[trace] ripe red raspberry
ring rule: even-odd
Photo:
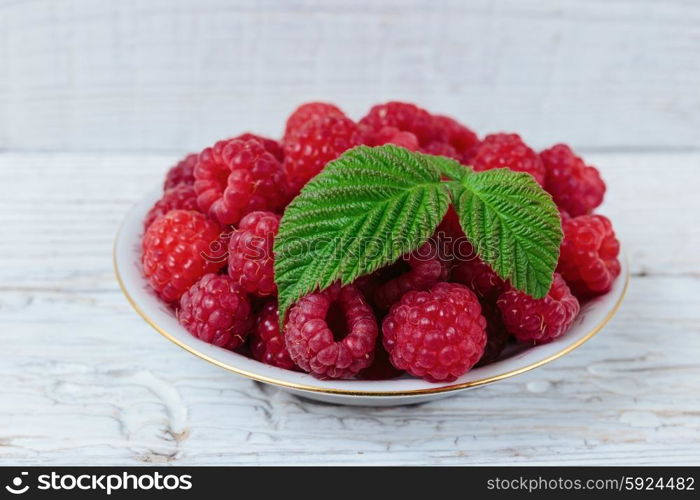
[[[279,228],[280,216],[270,212],[258,211],[247,214],[241,221],[238,228],[231,235],[228,246],[228,275],[233,279],[248,293],[254,294],[259,297],[263,297],[276,294],[277,290],[274,280],[274,265],[273,248],[274,240]]]
[[[194,187],[197,194],[200,209],[222,224],[237,224],[246,213],[258,210],[276,211],[284,207],[288,199],[287,180],[281,163],[257,140],[244,141],[232,139],[217,142],[214,146],[204,149],[199,155],[197,164],[194,171],[195,180]]]
[[[278,303],[273,300],[266,303],[258,314],[256,320],[255,326],[251,334],[250,348],[254,359],[273,366],[290,370],[294,370],[296,366],[292,360],[286,348],[284,338],[280,331],[279,326]]]
[[[251,327],[250,304],[244,293],[232,279],[224,275],[206,274],[185,292],[180,299],[180,306],[176,313],[178,321],[191,333],[199,339],[211,344],[233,350],[243,344]]]
[[[450,270],[449,262],[445,261],[445,255],[440,254],[440,241],[431,238],[418,249],[401,258],[410,267],[408,271],[388,281],[377,288],[374,294],[374,305],[380,310],[387,310],[407,292],[413,290],[426,290],[437,283],[446,279]]]
[[[451,278],[452,281],[466,285],[480,298],[487,299],[495,299],[504,290],[505,284],[504,280],[498,276],[491,266],[482,260],[474,251],[472,246],[471,255],[460,256],[453,268]]]
[[[504,326],[500,313],[494,302],[488,302],[481,300],[482,313],[486,320],[486,336],[487,338],[484,352],[476,366],[483,366],[491,363],[497,360],[506,346],[511,336]]]
[[[244,133],[232,138],[238,140],[245,141],[252,140],[256,140],[262,144],[266,151],[270,153],[280,162],[282,162],[284,157],[282,147],[280,143],[276,140],[255,134],[251,133]]]
[[[327,116],[341,117],[345,117],[343,111],[333,104],[324,102],[310,102],[300,105],[288,118],[286,124],[284,136],[284,141],[291,137],[309,121]]]
[[[399,130],[413,133],[417,138],[421,145],[425,146],[435,139],[436,134],[433,124],[433,117],[425,110],[416,106],[413,104],[393,101],[383,104],[373,106],[365,117],[362,118],[359,123],[364,130],[371,133],[379,132],[383,127],[393,127]]]
[[[553,283],[547,295],[541,299],[535,299],[520,291],[511,288],[498,298],[497,303],[505,328],[521,342],[546,343],[564,334],[569,328],[580,309],[579,303],[560,274],[555,273]]]
[[[193,173],[197,160],[198,154],[189,154],[174,166],[167,172],[163,190],[165,191],[172,188],[180,184],[192,185],[194,182],[194,177]]]
[[[581,298],[605,293],[610,290],[615,279],[620,273],[620,264],[618,259],[619,249],[619,244],[610,221],[607,217],[600,215],[583,215],[563,221],[564,238],[561,245],[560,258],[557,269],[562,275],[576,295]]]
[[[559,144],[543,151],[539,155],[546,169],[545,188],[552,196],[556,204],[570,215],[575,216],[587,214],[602,203],[606,188],[597,169],[591,166],[587,166],[581,158],[576,155],[567,145]]]
[[[412,291],[407,293],[393,306],[383,322],[382,330],[384,346],[390,354],[392,364],[397,368],[405,370],[414,376],[423,378],[431,382],[448,382],[456,379],[468,371],[482,357],[486,343],[486,321],[481,312],[481,307],[476,296],[465,286],[452,283],[439,283],[427,291]]]
[[[531,174],[539,184],[543,185],[545,180],[545,171],[544,166],[536,152],[526,145],[518,134],[499,133],[487,135],[477,149],[475,156],[471,159],[471,164],[477,172],[506,167],[512,170]]]
[[[142,262],[144,274],[152,287],[165,302],[174,302],[204,274],[215,272],[225,264],[225,259],[221,259],[221,251],[219,237],[221,227],[198,212],[183,210],[173,210],[155,220],[147,229],[142,241]]]
[[[196,194],[192,185],[181,183],[172,188],[167,189],[162,196],[154,205],[150,210],[147,215],[144,222],[144,228],[146,228],[158,217],[167,213],[172,210],[178,209],[199,211]]]
[[[422,148],[421,147],[421,152],[428,154],[439,156],[445,156],[456,160],[460,162],[462,158],[455,148],[448,143],[444,142],[434,141]]]
[[[309,121],[284,141],[285,160],[284,164],[292,193],[297,193],[306,183],[323,169],[329,161],[334,160],[347,150],[362,143],[362,138],[357,124],[348,118],[341,116],[326,115]]]
[[[417,138],[412,132],[402,131],[395,127],[386,126],[376,132],[369,132],[365,137],[364,142],[370,146],[377,146],[387,144],[391,144],[402,147],[412,151],[416,151],[419,150],[419,143]]]
[[[342,287],[334,285],[324,291],[310,294],[299,300],[289,313],[284,333],[286,345],[293,361],[302,369],[321,379],[334,378],[350,378],[372,363],[378,329],[374,313],[354,284]]]
[[[474,155],[479,145],[479,140],[477,135],[471,130],[450,117],[436,114],[433,118],[433,126],[441,138],[440,142],[449,144],[456,152],[458,156],[457,158],[465,164],[469,162]]]

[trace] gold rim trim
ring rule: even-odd
[[[123,223],[117,233],[113,247],[113,266],[119,286],[133,309],[141,316],[143,320],[164,337],[183,349],[214,365],[250,379],[283,387],[302,391],[353,396],[384,397],[397,397],[416,396],[449,392],[484,385],[521,374],[551,362],[567,354],[582,345],[594,336],[609,322],[619,309],[628,290],[630,278],[628,267],[623,290],[614,306],[602,321],[583,337],[574,343],[544,359],[523,367],[496,375],[463,383],[429,389],[419,389],[407,391],[395,391],[375,392],[334,389],[302,384],[297,384],[247,371],[217,360],[178,340],[153,321],[141,308],[127,291],[119,271],[116,256],[117,243],[123,227]]]

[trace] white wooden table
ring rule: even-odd
[[[697,219],[700,208],[700,154],[590,154],[585,157],[601,168],[610,190],[603,211],[611,217],[629,255],[634,275],[625,304],[609,326],[591,341],[564,358],[527,374],[441,401],[420,406],[376,409],[333,406],[306,401],[236,376],[193,357],[159,336],[132,311],[115,282],[111,260],[113,237],[124,212],[151,186],[158,184],[173,155],[0,154],[0,463],[5,464],[454,464],[700,464],[700,229]]]

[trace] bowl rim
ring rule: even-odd
[[[137,302],[127,289],[120,271],[117,256],[117,248],[130,214],[137,206],[132,206],[120,224],[115,237],[112,254],[113,267],[119,287],[131,306],[144,321],[165,338],[186,351],[214,365],[252,380],[279,386],[298,391],[361,397],[406,397],[445,393],[480,386],[519,375],[549,363],[569,353],[582,345],[598,333],[617,313],[628,291],[630,276],[626,254],[622,250],[619,255],[624,262],[624,284],[619,296],[614,304],[604,317],[581,338],[544,358],[521,367],[478,379],[447,385],[442,385],[432,388],[397,391],[368,391],[331,388],[293,382],[243,369],[217,359],[178,339],[158,324]]]

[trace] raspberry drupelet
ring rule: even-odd
[[[440,240],[431,238],[418,249],[401,258],[408,265],[410,269],[376,288],[373,303],[380,310],[386,311],[407,292],[413,290],[426,290],[440,281],[444,281],[450,273],[450,263],[444,260],[445,255],[440,255]]]
[[[249,301],[235,281],[225,275],[206,274],[185,292],[180,299],[180,306],[176,313],[178,321],[191,333],[196,337],[208,343],[231,350],[238,348],[245,340],[252,325],[251,309]]]
[[[279,322],[278,305],[276,300],[271,300],[264,305],[257,316],[255,326],[251,333],[250,340],[250,348],[254,359],[273,366],[290,370],[294,370],[296,366],[292,360],[286,347],[284,339],[279,328]]]
[[[569,328],[580,309],[579,303],[561,276],[556,272],[550,290],[544,298],[535,299],[523,292],[511,288],[498,298],[497,303],[505,329],[520,341],[540,344],[548,342],[564,334]]]
[[[287,179],[282,165],[273,154],[268,151],[261,142],[255,139],[243,140],[231,139],[217,142],[214,146],[204,149],[199,155],[197,164],[194,170],[195,181],[194,185],[200,209],[222,224],[237,224],[243,216],[252,211],[261,210],[278,211],[286,205],[288,198]]]
[[[180,183],[166,190],[163,195],[154,205],[150,210],[147,215],[144,222],[144,228],[148,228],[153,221],[158,217],[167,213],[172,210],[178,209],[199,211],[196,194],[191,184]]]
[[[341,287],[335,284],[321,292],[309,294],[298,301],[290,310],[284,332],[285,342],[292,359],[300,368],[318,378],[325,379],[351,378],[372,364],[378,328],[373,311],[355,285]]]
[[[465,373],[480,360],[483,354],[486,343],[486,321],[481,312],[481,307],[475,294],[464,285],[443,282],[434,286],[428,291],[410,291],[392,306],[382,325],[383,343],[390,355],[391,362],[395,367],[432,382],[448,382],[456,379]]]
[[[327,163],[337,158],[344,152],[362,143],[362,138],[357,124],[345,116],[325,115],[309,121],[284,140],[284,150],[285,158],[284,165],[289,181],[290,189],[293,194],[298,193],[305,184],[325,167]]]
[[[518,134],[497,133],[488,135],[484,138],[471,161],[475,171],[484,171],[499,168],[508,168],[512,170],[531,174],[540,185],[544,185],[545,179],[545,168],[536,152],[524,143]]]
[[[610,221],[605,215],[595,215],[585,215],[567,219],[563,221],[564,238],[561,245],[560,258],[557,269],[568,283],[574,293],[580,298],[584,298],[605,293],[610,290],[614,281],[620,273],[620,263],[618,259],[619,249],[619,244]]]
[[[228,245],[228,274],[247,292],[262,298],[276,294],[277,290],[274,280],[274,263],[273,248],[274,240],[279,228],[280,216],[271,212],[258,211],[247,214],[241,221],[238,228],[231,235]]]
[[[205,274],[215,272],[225,264],[225,259],[221,257],[220,236],[220,226],[198,212],[183,210],[172,210],[154,221],[147,229],[142,241],[142,259],[143,271],[151,286],[165,302],[176,302],[186,290]]]
[[[327,116],[342,117],[346,116],[342,110],[333,104],[324,102],[310,102],[301,105],[288,117],[285,128],[284,141],[288,140],[308,122],[318,118],[322,118]]]
[[[198,154],[189,154],[174,166],[167,172],[163,188],[164,192],[181,184],[192,185],[194,182],[194,177],[193,173],[197,160]]]

